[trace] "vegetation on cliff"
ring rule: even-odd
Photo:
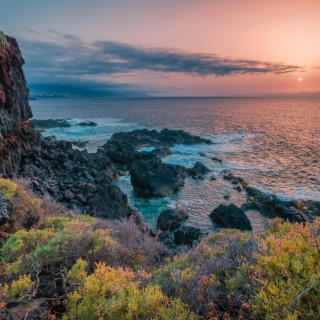
[[[320,317],[320,220],[303,224],[292,224],[273,219],[267,232],[258,239],[251,233],[225,229],[207,236],[195,247],[172,252],[154,237],[150,236],[148,230],[137,226],[131,221],[100,220],[86,215],[77,215],[46,199],[40,199],[33,196],[18,182],[0,179],[0,193],[7,201],[9,217],[0,228],[0,318],[24,311],[23,318],[28,312],[29,318],[41,309],[43,318],[56,319],[316,319]]]
[[[7,48],[9,47],[9,44],[4,33],[1,31],[0,32],[0,45],[1,45]]]

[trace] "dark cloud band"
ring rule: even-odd
[[[61,35],[60,41],[50,42],[21,40],[21,45],[27,61],[27,72],[31,80],[52,79],[74,79],[88,76],[92,77],[96,76],[127,73],[147,70],[152,72],[171,73],[180,73],[195,76],[227,76],[249,74],[264,74],[268,73],[281,74],[303,71],[301,67],[294,65],[288,65],[281,63],[274,63],[251,60],[223,58],[212,54],[190,53],[182,52],[160,48],[147,49],[142,47],[110,41],[102,41],[91,44],[84,44],[76,37],[68,35]]]

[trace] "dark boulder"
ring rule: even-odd
[[[182,130],[177,130],[163,129],[158,136],[157,139],[164,144],[169,145],[181,144],[185,144],[189,145],[203,143],[208,144],[212,144],[212,141],[207,139],[202,138],[198,136],[191,135],[191,134]]]
[[[247,190],[248,198],[247,202],[241,207],[245,210],[249,210],[251,209],[260,211],[264,215],[270,218],[274,218],[278,217],[284,220],[287,220],[291,222],[301,222],[306,219],[300,214],[298,209],[297,202],[293,201],[286,201],[280,200],[277,196],[270,194],[266,194],[261,191],[256,189],[252,187],[248,187]]]
[[[175,166],[168,164],[163,163],[160,159],[153,159],[146,161],[142,160],[135,163],[131,171],[131,182],[134,189],[138,196],[145,197],[159,196],[162,197],[169,196],[180,189],[184,184],[184,177],[179,170]]]
[[[108,219],[117,219],[126,218],[132,215],[135,211],[128,206],[128,202],[127,197],[118,187],[111,185],[98,185],[97,190],[88,201],[88,209],[92,212],[87,212],[95,216]]]
[[[202,163],[198,161],[194,166],[193,168],[188,170],[188,174],[195,178],[202,178],[204,174],[205,174],[211,171],[209,168],[208,168]]]
[[[182,228],[174,232],[175,244],[178,245],[187,245],[191,246],[199,242],[201,238],[202,234],[201,230],[197,228],[190,226],[183,226]]]
[[[61,127],[70,127],[71,125],[71,123],[67,120],[69,119],[47,119],[43,120],[33,119],[31,121],[35,129],[45,130],[45,129]]]
[[[211,157],[212,161],[217,161],[215,162],[222,163],[223,162],[222,159],[221,159],[217,157],[212,157],[212,159]]]
[[[76,124],[79,126],[88,126],[93,127],[97,126],[97,123],[96,123],[92,121],[86,121]]]
[[[157,220],[157,229],[159,229],[163,231],[172,230],[179,228],[183,222],[184,222],[189,218],[189,214],[183,209],[179,208],[174,208],[176,209],[168,209],[160,213],[160,214]]]
[[[136,148],[133,144],[128,141],[122,141],[120,142],[116,140],[115,141],[111,141],[107,143],[104,147],[105,154],[114,162],[118,164],[122,164],[129,165],[135,160],[136,154],[137,153]]]
[[[224,228],[229,228],[243,230],[252,230],[251,224],[245,213],[242,209],[238,207],[233,204],[229,205],[220,205],[211,212],[210,217],[213,222],[219,227]]]

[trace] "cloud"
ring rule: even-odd
[[[141,74],[152,73],[156,75],[184,74],[196,77],[218,76],[217,77],[251,74],[282,74],[303,71],[300,66],[252,60],[223,58],[214,54],[192,53],[161,48],[147,48],[111,41],[98,41],[91,43],[84,43],[76,36],[63,34],[50,30],[48,34],[56,36],[53,38],[47,37],[51,41],[29,40],[19,40],[20,45],[27,63],[26,68],[27,78],[32,82],[54,82],[61,81],[65,83],[71,82],[96,81],[103,82],[102,78],[107,77],[111,78],[117,75]]]

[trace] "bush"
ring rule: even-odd
[[[95,255],[104,256],[105,259],[117,249],[118,245],[110,237],[110,231],[96,228],[95,219],[87,216],[80,216],[73,219],[62,217],[54,217],[43,220],[40,224],[40,229],[20,230],[13,235],[6,241],[1,250],[1,255],[2,261],[6,262],[6,268],[7,272],[16,273],[23,272],[31,269],[35,259],[42,268],[46,266],[53,270],[56,268],[58,270],[64,267],[69,268],[78,258],[87,257],[88,260],[96,261]],[[103,254],[99,253],[103,250]]]
[[[43,217],[45,213],[41,206],[43,201],[35,197],[27,191],[19,184],[5,179],[1,179],[4,180],[0,184],[0,191],[2,187],[2,193],[8,197],[9,208],[9,223],[14,230],[22,228],[29,229],[33,226],[37,224],[39,220]]]
[[[154,237],[150,237],[148,231],[142,233],[140,229],[132,220],[100,220],[99,225],[103,228],[107,228],[110,232],[111,238],[121,245],[121,251],[118,252],[118,265],[129,267],[137,270],[140,268],[145,268],[159,265],[164,259],[164,258],[170,254],[168,248]]]
[[[13,196],[15,193],[18,187],[18,185],[12,181],[8,180],[9,179],[0,178],[0,194],[4,196],[9,198]]]
[[[7,224],[1,228],[1,232],[8,232],[12,233],[16,230],[23,228],[28,230],[37,225],[39,221],[45,217],[57,215],[65,215],[67,214],[66,210],[60,205],[56,203],[48,196],[41,199],[34,196],[27,188],[28,181],[24,179],[13,181],[6,179],[0,178],[0,195],[5,196],[8,200],[8,209],[9,219]]]
[[[265,317],[264,319],[320,319],[320,221],[318,218],[314,223],[298,224],[283,223],[279,219],[273,222],[265,240],[261,241],[260,246],[260,252],[256,255],[257,265],[253,267],[254,275],[254,281],[258,287],[256,297],[253,302],[252,308],[257,316]]]
[[[66,307],[67,311],[63,318],[64,320],[71,319],[115,319],[119,320],[142,319],[198,319],[195,315],[189,313],[186,308],[179,300],[166,297],[161,291],[158,286],[154,286],[149,284],[144,284],[144,280],[150,277],[148,274],[142,273],[137,274],[129,270],[126,270],[120,267],[116,269],[107,266],[103,263],[96,264],[95,270],[89,276],[85,270],[87,264],[82,260],[78,260],[68,274],[68,279],[75,283],[75,290],[69,293],[66,300]]]
[[[103,222],[89,216],[59,216],[45,218],[39,222],[38,229],[20,230],[11,236],[4,244],[1,250],[1,258],[5,265],[6,272],[10,275],[18,274],[27,270],[32,270],[35,261],[43,268],[49,269],[52,271],[58,271],[64,268],[69,268],[80,258],[86,259],[92,269],[95,262],[102,261],[113,267],[121,265],[133,268],[137,270],[152,266],[160,262],[161,256],[165,255],[165,247],[147,234],[143,234],[133,222],[127,221],[114,221],[111,223]]]
[[[6,37],[3,32],[0,31],[0,45],[1,45],[7,48],[10,46],[8,41],[7,41]]]
[[[207,237],[195,248],[181,255],[176,257],[164,267],[154,272],[154,283],[160,285],[165,294],[178,297],[189,306],[192,311],[202,316],[206,319],[217,319],[225,316],[237,318],[241,316],[248,317],[248,308],[247,303],[251,297],[253,289],[242,266],[247,263],[253,263],[252,255],[256,247],[256,242],[251,234],[234,230],[221,230],[220,232],[211,235]]]
[[[27,295],[31,294],[32,288],[33,290],[34,283],[31,279],[30,275],[21,275],[17,280],[13,280],[10,285],[6,284],[0,284],[0,296],[2,303],[13,300],[17,298],[23,299]]]

